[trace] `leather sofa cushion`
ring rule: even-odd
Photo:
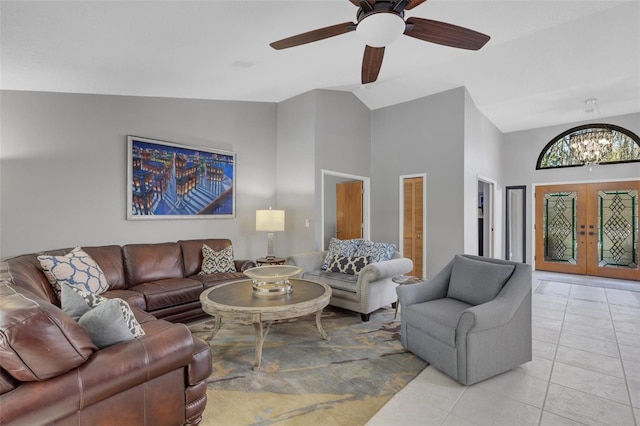
[[[199,281],[203,284],[203,288],[207,289],[213,286],[219,285],[225,283],[238,280],[247,279],[247,277],[244,273],[240,272],[227,272],[223,273],[218,273],[206,275],[194,275],[187,278]]]
[[[101,295],[104,297],[109,298],[119,298],[125,300],[131,307],[135,307],[142,310],[146,310],[146,302],[143,294],[136,291],[130,290],[109,290]]]
[[[0,366],[15,378],[21,381],[42,381],[62,374],[86,362],[97,349],[84,329],[58,308],[28,291],[5,283],[0,283]]]
[[[83,249],[101,268],[105,276],[110,290],[122,289],[126,289],[125,277],[122,248],[116,245],[109,246],[89,247],[82,247]]]
[[[151,312],[155,310],[199,300],[200,293],[203,291],[203,285],[198,281],[186,278],[172,278],[162,280],[147,282],[131,288],[133,290],[142,293],[145,298],[147,310]]]
[[[17,382],[7,371],[0,367],[0,395],[4,394],[11,391],[16,388]]]
[[[184,265],[185,276],[197,275],[201,270],[203,258],[202,249],[203,245],[206,245],[215,251],[219,251],[232,245],[231,241],[228,239],[200,239],[196,240],[180,240],[178,243],[182,250]]]
[[[125,264],[125,269],[127,278],[130,288],[137,285],[170,278],[182,278],[184,270],[182,254],[180,244],[171,242],[169,243],[147,244],[129,244],[122,247]]]
[[[6,260],[9,275],[14,285],[18,287],[23,288],[48,301],[51,303],[59,305],[59,301],[51,285],[45,275],[37,258],[38,254],[26,254],[11,258]],[[57,250],[43,254],[63,255],[69,251]]]

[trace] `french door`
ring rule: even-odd
[[[535,259],[536,269],[541,270],[635,280],[640,280],[640,270],[638,264],[638,236],[640,181],[538,186],[535,193],[536,213],[536,252]]]

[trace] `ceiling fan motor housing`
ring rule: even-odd
[[[371,4],[366,1],[361,1],[361,6],[358,10],[357,15],[356,35],[367,45],[373,47],[384,47],[390,44],[398,38],[404,33],[406,26],[404,19],[404,7],[407,1],[395,2],[382,0]]]

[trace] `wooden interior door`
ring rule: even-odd
[[[536,269],[559,272],[625,279],[640,279],[640,270],[638,266],[638,197],[640,193],[640,181],[542,186],[536,187],[536,254],[535,259]]]
[[[363,206],[363,181],[350,181],[336,184],[336,237],[343,240],[357,238],[362,238]]]
[[[423,197],[424,181],[423,177],[403,178],[403,256],[412,260],[414,268],[406,275],[411,275],[419,277],[423,277],[424,271],[423,259],[424,241],[423,234],[424,236],[424,216],[423,205],[424,201]]]

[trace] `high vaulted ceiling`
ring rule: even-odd
[[[477,52],[436,45],[404,36],[387,48],[378,81],[363,87],[359,82],[364,46],[354,32],[281,51],[272,50],[269,43],[295,34],[347,21],[356,21],[356,7],[348,0],[313,0],[108,1],[0,1],[1,34],[1,89],[250,101],[278,102],[316,88],[351,91],[372,110],[465,85],[478,108],[503,132],[588,120],[584,100],[596,97],[603,117],[640,112],[640,1],[516,0],[430,0],[406,12],[405,18],[413,16],[438,20],[469,28],[492,36],[490,42]]]

